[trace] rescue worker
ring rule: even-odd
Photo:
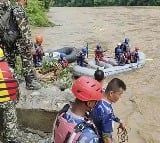
[[[121,44],[122,43],[118,43],[116,48],[115,49],[115,59],[118,59],[119,55],[119,52],[118,52],[120,48]]]
[[[103,95],[103,99],[99,101],[98,102],[93,110],[92,109],[91,115],[90,115],[93,120],[95,124],[98,129],[99,134],[103,143],[113,143],[113,121],[119,123],[119,126],[122,130],[125,129],[126,124],[125,123],[125,122],[120,119],[121,118],[116,117],[113,110],[112,103],[116,103],[121,97],[123,93],[126,89],[126,84],[121,80],[117,78],[113,78],[108,84]]]
[[[10,8],[11,3],[10,0],[1,0],[0,3],[0,18],[2,14],[3,15],[5,12],[6,11]]]
[[[139,60],[139,53],[137,52],[141,49],[139,47],[135,47],[135,49],[131,54],[131,62],[133,63],[137,63]]]
[[[96,47],[95,54],[95,61],[97,62],[98,61],[102,61],[107,63],[107,60],[104,59],[104,54],[102,53],[106,52],[102,49],[101,45],[98,44]]]
[[[9,66],[7,62],[5,61],[5,57],[2,49],[0,47],[0,110],[2,111],[2,115],[0,115],[0,116],[3,121],[3,143],[18,143],[17,138],[17,122],[16,109],[15,107],[16,101],[19,95],[18,83],[16,79],[15,79],[10,67]]]
[[[124,54],[122,50],[121,49],[117,49],[118,57],[117,61],[118,59],[118,65],[120,66],[124,66],[126,63],[126,59]]]
[[[102,87],[100,83],[94,79],[90,77],[85,76],[81,76],[76,80],[75,81],[72,87],[72,92],[75,97],[75,101],[71,106],[70,108],[70,105],[63,106],[65,107],[60,111],[53,127],[53,129],[54,143],[61,143],[65,142],[72,143],[99,143],[99,137],[98,135],[95,127],[91,120],[89,120],[86,113],[92,111],[98,100],[102,99]]]
[[[83,67],[87,67],[88,63],[85,59],[86,55],[88,51],[89,50],[85,47],[83,48],[82,49],[78,55],[77,58],[77,63],[78,65]]]
[[[60,53],[60,59],[58,59],[58,63],[60,63],[63,69],[64,68],[68,67],[68,62],[66,58],[66,54],[64,53]]]
[[[126,64],[129,64],[131,60],[131,50],[130,52],[131,46],[129,44],[129,38],[125,38],[125,41],[120,45],[122,46],[120,46],[125,56],[126,60]]]
[[[43,37],[39,35],[40,36],[36,36],[35,40],[36,39],[35,45],[34,43],[35,52],[33,54],[33,62],[35,67],[39,67],[42,66],[42,62],[44,54],[42,43],[43,41]]]
[[[20,33],[19,37],[14,45],[12,45],[12,47],[5,46],[4,43],[0,43],[0,45],[3,45],[3,49],[8,62],[13,69],[15,68],[16,55],[18,54],[21,56],[22,62],[23,73],[25,80],[26,84],[26,88],[30,90],[36,90],[41,88],[41,86],[38,82],[36,78],[32,59],[34,57],[32,56],[33,44],[31,38],[31,33],[29,25],[28,20],[24,7],[28,5],[27,4],[28,0],[17,0],[17,2],[15,7],[13,10],[13,16],[18,26],[19,33]]]

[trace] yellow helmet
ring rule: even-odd
[[[3,61],[5,57],[4,54],[3,50],[0,48],[0,62],[2,59]]]

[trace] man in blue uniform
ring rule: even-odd
[[[82,52],[81,50],[79,54],[77,57],[77,63],[78,65],[83,67],[87,67],[88,64],[86,60],[85,61],[86,55],[88,51],[87,47],[83,47],[85,48],[82,48]]]
[[[104,95],[102,100],[98,101],[98,102],[95,107],[92,111],[91,113],[91,117],[93,120],[95,124],[98,129],[99,134],[101,138],[101,141],[105,143],[113,143],[113,139],[112,135],[113,131],[113,121],[117,122],[119,123],[121,128],[123,129],[125,128],[125,124],[120,118],[116,117],[113,110],[112,103],[113,103],[117,102],[123,93],[126,89],[126,87],[125,83],[121,80],[117,78],[113,78],[108,84],[105,90]]]

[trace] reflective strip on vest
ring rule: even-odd
[[[10,70],[9,71],[9,67],[7,63],[5,62],[0,62],[0,68],[1,66],[0,73],[0,102],[4,102],[8,101],[13,100],[16,98],[18,91],[18,83],[16,79],[15,80]]]
[[[9,94],[8,90],[0,90],[0,102],[5,102],[10,100]],[[4,79],[3,74],[1,68],[0,70],[0,81],[4,81]],[[0,83],[0,88],[7,88],[6,83],[4,82],[5,83],[1,82]],[[9,96],[4,97],[2,96],[7,95]],[[2,98],[1,99],[1,97],[2,97]]]

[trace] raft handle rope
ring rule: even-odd
[[[117,129],[118,130],[117,133],[118,139],[118,143],[123,143],[128,142],[128,133],[126,127],[125,129],[121,129],[119,126]]]

